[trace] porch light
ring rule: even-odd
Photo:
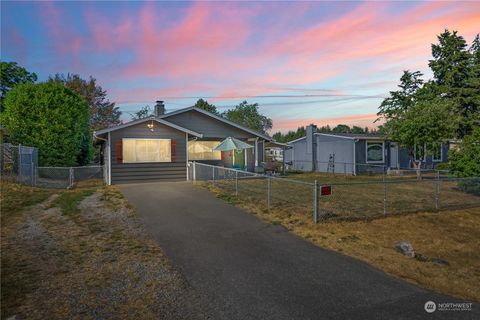
[[[148,123],[147,122],[147,127],[152,131],[154,131],[154,127],[153,120],[151,121]]]

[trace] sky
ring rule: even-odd
[[[480,30],[480,2],[412,2],[350,1],[286,2],[258,1],[227,2],[93,1],[43,1],[39,2],[1,1],[1,60],[16,62],[38,75],[41,81],[56,73],[76,73],[84,77],[93,76],[124,113],[123,119],[127,121],[130,113],[146,105],[154,106],[154,100],[164,100],[168,112],[190,106],[203,97],[223,111],[243,101],[259,103],[260,111],[274,120],[272,132],[285,131],[309,124],[326,125],[346,124],[373,127],[378,107],[390,90],[395,90],[403,70],[420,70],[429,78],[428,60],[431,56],[431,45],[444,29],[456,30],[470,43]]]

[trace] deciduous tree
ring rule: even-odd
[[[267,133],[272,127],[272,120],[269,118],[259,113],[258,107],[258,103],[249,104],[247,101],[243,101],[233,109],[228,110],[223,113],[222,116],[234,122],[256,131],[263,133]]]
[[[16,85],[23,83],[32,83],[37,81],[37,74],[28,71],[23,67],[19,66],[16,62],[0,62],[0,113],[3,109],[3,106],[5,97],[8,91],[12,89]]]
[[[121,123],[120,117],[122,112],[116,107],[114,102],[109,101],[107,97],[107,92],[101,86],[97,84],[97,80],[91,76],[90,76],[88,80],[83,79],[78,74],[57,74],[48,80],[60,83],[75,92],[85,100],[89,107],[89,119],[90,127],[94,130],[110,127]]]

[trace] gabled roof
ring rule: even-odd
[[[273,139],[267,135],[258,132],[238,124],[227,119],[209,112],[199,108],[192,106],[167,113],[158,117],[162,119],[179,114],[194,110],[217,120],[225,123],[232,126],[249,133],[269,141]]]
[[[116,126],[99,130],[94,132],[94,136],[96,136],[101,135],[106,133],[135,125],[141,123],[148,121],[155,121],[159,123],[170,127],[187,133],[194,136],[201,138],[202,138],[202,134],[185,128],[172,123],[157,117],[152,116],[150,117],[136,120]]]
[[[320,135],[333,137],[346,139],[355,140],[385,140],[385,137],[381,135],[375,134],[361,134],[339,133],[322,133],[316,132],[315,135]],[[287,144],[295,143],[304,139],[306,139],[306,135],[305,137],[298,138],[294,140],[287,142]]]

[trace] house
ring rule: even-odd
[[[267,161],[278,162],[283,162],[283,153],[284,151],[282,147],[275,146],[271,146],[267,145],[265,148],[265,152]]]
[[[159,181],[176,181],[188,179],[188,161],[196,161],[214,165],[239,168],[250,171],[254,171],[264,159],[265,142],[272,141],[269,136],[255,131],[230,121],[222,117],[195,107],[190,107],[166,113],[163,101],[157,101],[153,116],[97,131],[94,134],[95,138],[103,144],[104,162],[106,166],[106,173],[105,177],[107,184]],[[221,152],[212,150],[223,140],[228,137],[233,137],[246,142],[254,147],[241,151],[233,151]]]
[[[383,136],[376,134],[353,134],[331,133],[317,133],[315,125],[309,125],[306,130],[306,136],[292,141],[288,143],[289,147],[285,152],[285,161],[290,164],[293,170],[306,171],[335,172],[353,174],[359,174],[367,172],[383,172],[384,168],[397,169],[405,169],[414,167],[407,149],[401,148],[397,143],[386,140]],[[434,168],[437,164],[448,160],[448,143],[443,143],[431,152],[427,152],[427,145],[415,147],[415,161],[421,164],[421,168]]]

